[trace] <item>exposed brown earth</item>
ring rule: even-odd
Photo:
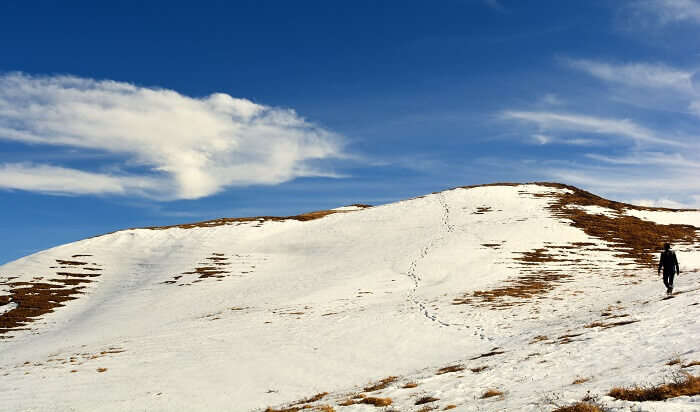
[[[675,244],[693,245],[700,241],[700,229],[690,225],[662,225],[624,214],[626,210],[685,211],[690,209],[675,209],[640,207],[607,200],[572,186],[553,183],[535,183],[542,186],[571,191],[568,193],[559,192],[549,193],[530,193],[524,190],[518,191],[521,196],[544,197],[553,199],[547,208],[555,216],[582,230],[587,234],[605,242],[609,248],[596,247],[594,242],[577,242],[566,245],[551,245],[524,252],[512,259],[518,266],[516,266],[523,275],[506,281],[505,285],[486,290],[473,291],[453,299],[452,303],[456,305],[468,304],[489,307],[493,309],[502,309],[526,303],[536,297],[547,294],[564,282],[570,281],[577,272],[585,271],[589,273],[597,267],[575,255],[588,251],[614,251],[616,257],[629,260],[620,262],[622,266],[638,265],[646,267],[654,265],[656,256],[664,242]],[[615,217],[589,213],[578,207],[597,206],[610,209]],[[532,270],[544,263],[554,263],[558,265],[568,265],[571,269],[550,269],[546,271]],[[518,186],[518,184],[507,183],[483,185],[484,186]],[[480,245],[497,249],[501,246],[497,243],[487,243]],[[481,186],[466,186],[470,188]]]
[[[579,402],[572,405],[564,406],[557,408],[552,412],[604,412],[601,408],[593,404],[586,402]]]
[[[491,351],[477,356],[475,357],[469,359],[471,360],[475,360],[486,357],[489,357],[505,353],[504,351],[500,351],[495,349]]]
[[[492,397],[501,396],[503,395],[503,392],[495,389],[489,389],[482,394],[481,398],[484,399]]]
[[[16,307],[0,315],[0,336],[14,331],[27,329],[26,326],[43,315],[53,312],[57,308],[63,306],[65,302],[76,299],[80,295],[86,284],[93,282],[89,278],[99,277],[99,273],[55,272],[64,278],[45,279],[38,277],[31,281],[19,282],[12,282],[13,276],[2,284],[9,287],[9,295],[0,296],[0,307],[14,303]],[[56,259],[57,264],[73,266],[77,270],[82,270],[83,264],[88,266],[89,262],[84,262]]]
[[[648,387],[638,386],[622,388],[614,388],[608,392],[608,396],[622,400],[642,402],[640,401],[660,401],[681,396],[694,396],[700,394],[700,377],[690,375],[686,375],[685,378],[677,382]]]
[[[385,388],[389,385],[399,379],[398,378],[397,376],[390,376],[388,377],[383,379],[379,381],[364,388],[364,392],[372,392],[380,390]]]
[[[448,373],[464,371],[464,366],[460,365],[454,365],[452,366],[444,367],[439,369],[436,373],[436,375],[440,375]]]
[[[252,217],[230,218],[222,218],[199,222],[165,226],[156,226],[146,227],[143,229],[160,230],[174,228],[191,229],[201,227],[213,227],[238,223],[251,222],[282,221],[287,220],[308,221],[318,219],[336,213],[346,213],[350,211],[338,210],[322,210],[291,216],[260,216]],[[361,204],[354,204],[350,205],[364,209],[372,207],[371,205]]]
[[[568,220],[569,224],[582,230],[590,236],[603,240],[613,249],[617,251],[619,257],[632,259],[640,265],[653,265],[656,253],[662,249],[663,243],[682,244],[690,245],[700,241],[698,233],[699,228],[689,225],[670,224],[666,225],[644,220],[624,214],[626,210],[647,210],[675,212],[680,211],[685,211],[689,209],[672,209],[641,207],[608,200],[572,186],[548,183],[542,185],[563,189],[568,189],[572,193],[533,194],[542,197],[552,197],[554,200],[548,208],[556,216]],[[570,206],[598,206],[613,210],[616,214],[615,218],[600,214],[590,214],[583,210]]]

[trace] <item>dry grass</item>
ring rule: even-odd
[[[478,367],[472,368],[469,370],[474,373],[479,373],[489,368],[487,367],[489,366],[484,366],[486,365]]]
[[[96,370],[97,372],[102,373],[108,370],[106,369],[108,368],[99,367],[101,368],[97,368]]]
[[[368,397],[367,397],[360,400],[359,403],[364,404],[368,404],[373,405],[376,407],[388,406],[392,404],[392,399],[390,398]]]
[[[678,364],[681,364],[681,360],[679,357],[675,357],[667,362],[666,365],[670,366]]]
[[[593,404],[586,402],[579,402],[572,405],[560,407],[551,412],[605,412],[601,408]]]
[[[16,307],[0,315],[0,336],[15,330],[21,330],[30,323],[43,315],[53,312],[56,308],[64,306],[64,302],[77,299],[86,285],[92,282],[92,278],[99,277],[100,273],[79,273],[57,272],[58,278],[47,279],[43,283],[40,278],[26,282],[10,282],[17,277],[11,277],[4,283],[0,283],[8,288],[9,295],[0,296],[0,307],[14,303]],[[88,269],[77,266],[89,265],[88,261],[84,262],[56,259],[59,264],[73,266],[77,269]]]
[[[399,379],[398,378],[397,376],[390,376],[388,377],[383,379],[364,388],[364,392],[374,392],[385,388],[389,385]]]
[[[572,383],[573,385],[577,385],[582,384],[590,380],[589,378],[576,378]]]
[[[418,383],[412,382],[408,382],[402,386],[402,388],[407,389],[409,389],[414,388],[418,386]]]
[[[440,375],[448,373],[464,371],[464,366],[460,365],[452,365],[454,366],[449,366],[441,368],[436,372],[436,375]]]
[[[433,402],[440,400],[441,399],[430,396],[424,396],[415,401],[414,405],[420,405]]]
[[[306,404],[316,402],[328,395],[328,392],[322,392],[305,399],[300,400],[291,404],[294,405],[292,406],[297,405]]]
[[[599,327],[603,329],[606,329],[619,326],[622,326],[634,323],[639,322],[638,320],[631,320],[627,321],[621,321],[609,323],[600,322],[600,321],[593,322],[589,324],[584,326],[586,328],[592,328]]]
[[[537,271],[537,272],[508,280],[505,286],[503,286],[488,290],[478,290],[453,299],[452,305],[471,304],[485,304],[496,309],[503,309],[514,305],[521,304],[536,296],[548,293],[565,280],[571,277],[570,275],[553,271]]]
[[[332,406],[328,405],[321,405],[313,409],[316,411],[321,412],[335,412],[335,410]]]
[[[569,189],[572,193],[558,193],[551,195],[545,195],[556,199],[549,207],[555,216],[569,220],[571,225],[583,230],[588,235],[603,240],[619,253],[617,256],[634,260],[637,264],[648,266],[654,264],[655,254],[665,242],[676,244],[691,244],[699,240],[695,227],[688,225],[663,225],[624,214],[624,210],[649,210],[678,211],[673,209],[640,207],[607,200],[577,188],[559,184],[546,183],[542,185],[563,189]],[[617,213],[616,217],[589,214],[584,210],[568,207],[573,205],[582,206],[598,206],[611,209]]]
[[[322,210],[291,216],[265,216],[234,218],[222,218],[205,221],[184,224],[164,226],[158,226],[146,227],[143,229],[160,230],[176,228],[188,229],[202,227],[213,227],[232,224],[250,222],[257,222],[262,223],[268,221],[282,221],[287,220],[308,221],[322,218],[331,214],[340,213],[346,213],[349,211],[337,210]],[[371,205],[359,204],[354,204],[349,206],[355,206],[363,209],[372,207]]]
[[[489,389],[483,393],[481,397],[483,399],[499,396],[503,396],[503,392],[496,389]]]
[[[491,351],[477,356],[475,357],[469,359],[471,360],[475,360],[486,357],[489,357],[505,353],[504,351],[500,351],[495,349]]]
[[[692,361],[690,362],[682,365],[681,368],[686,368],[700,365],[700,361]]]
[[[606,250],[617,251],[616,257],[628,259],[628,262],[620,262],[621,265],[653,265],[656,253],[664,242],[679,244],[692,244],[700,240],[695,227],[688,225],[663,225],[624,214],[625,210],[656,210],[673,211],[673,209],[653,208],[640,207],[607,200],[574,187],[555,183],[535,182],[534,184],[560,189],[567,189],[572,193],[530,193],[523,191],[518,193],[535,197],[548,197],[553,199],[548,208],[554,216],[566,220],[569,224],[582,230],[588,235],[604,241],[610,246]],[[528,302],[533,298],[548,293],[562,283],[567,281],[571,276],[561,271],[532,271],[543,263],[565,262],[585,268],[581,259],[565,258],[563,253],[553,254],[548,249],[572,250],[584,248],[589,251],[602,249],[590,242],[578,242],[567,245],[553,245],[524,252],[514,259],[521,267],[521,271],[529,274],[507,281],[506,285],[489,290],[472,292],[453,299],[453,304],[476,304],[495,309],[503,309]],[[570,206],[598,206],[611,209],[615,215],[613,217],[588,213],[583,209]],[[497,183],[484,186],[519,186],[511,183]],[[481,246],[496,247],[496,244],[485,244]],[[590,263],[586,268],[590,270]],[[466,186],[470,188],[478,186]]]
[[[445,406],[446,407],[442,410],[448,410],[455,409],[457,406],[453,404],[452,404]]]
[[[681,396],[694,396],[700,394],[700,376],[685,375],[684,378],[680,379],[676,382],[654,386],[650,386],[616,387],[609,391],[608,395],[617,399],[631,401],[660,401]]]

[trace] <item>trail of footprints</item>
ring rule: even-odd
[[[269,258],[261,255],[251,254],[235,254],[227,256],[225,253],[214,252],[205,258],[194,269],[180,273],[169,280],[161,282],[165,284],[174,284],[180,286],[192,285],[210,278],[220,281],[228,277],[240,277],[247,276],[255,272],[259,265]]]

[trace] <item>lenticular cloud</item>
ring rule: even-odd
[[[70,169],[63,166],[28,163],[17,164],[7,163],[0,164],[0,187],[38,191],[81,194],[90,193],[132,194],[167,199],[193,199],[213,194],[228,186],[259,184],[276,184],[303,176],[333,176],[313,166],[318,159],[342,157],[342,143],[340,137],[299,117],[293,110],[269,107],[220,93],[201,98],[188,97],[171,90],[140,87],[116,81],[102,81],[68,76],[36,77],[20,74],[0,75],[0,139],[43,145],[62,146],[108,152],[118,159],[117,164],[101,165],[121,173],[102,173],[91,170]],[[88,180],[80,180],[78,176],[90,176]]]

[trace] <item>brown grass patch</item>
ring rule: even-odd
[[[471,304],[484,304],[496,309],[501,309],[524,303],[536,296],[548,293],[562,282],[571,277],[570,275],[554,271],[537,271],[537,272],[505,281],[507,285],[488,290],[479,290],[453,299],[452,305]]]
[[[364,389],[365,392],[375,392],[377,391],[385,388],[396,381],[400,377],[396,376],[390,376],[386,378],[385,378],[366,387]]]
[[[569,220],[571,225],[581,229],[590,236],[603,240],[619,253],[618,257],[628,258],[634,260],[638,264],[646,266],[654,266],[654,256],[665,242],[676,244],[693,244],[699,240],[696,227],[689,225],[663,225],[624,214],[624,210],[645,210],[678,211],[680,209],[649,208],[636,206],[608,200],[572,186],[547,183],[541,185],[563,189],[569,189],[572,193],[558,193],[546,196],[557,199],[548,207],[555,216]],[[582,209],[567,207],[572,205],[583,206],[598,206],[613,210],[617,214],[615,218],[603,215],[592,215]]]
[[[321,406],[317,406],[314,410],[320,412],[335,412],[335,410],[332,406],[328,405],[319,405]]]
[[[359,403],[364,404],[368,404],[376,406],[374,407],[388,406],[392,404],[392,400],[393,399],[389,398],[367,397],[360,400]]]
[[[328,392],[323,392],[312,396],[295,402],[291,404],[293,406],[311,403],[319,401],[327,395],[328,395]]]
[[[573,385],[577,385],[582,384],[589,381],[591,379],[587,378],[576,378],[572,383]]]
[[[76,276],[84,276],[79,274],[68,274],[62,279],[48,279],[48,282],[56,283],[38,282],[33,281],[27,282],[8,282],[3,285],[9,286],[9,295],[0,296],[0,307],[14,303],[16,307],[0,315],[0,335],[16,330],[20,330],[30,323],[43,315],[53,312],[56,308],[64,306],[65,302],[76,299],[81,294],[84,287],[79,285],[90,283],[89,279],[75,279]],[[89,277],[95,277],[100,275],[92,275]]]
[[[66,260],[56,259],[56,262],[61,265],[78,266],[87,265],[88,263],[89,262],[76,261]]]
[[[449,366],[441,368],[436,372],[436,375],[440,375],[448,373],[464,371],[464,366],[460,365],[452,365],[454,366]]]
[[[621,264],[632,264],[650,266],[654,264],[654,257],[664,242],[679,244],[693,244],[700,240],[698,229],[690,225],[663,225],[624,214],[625,210],[649,210],[676,211],[672,209],[640,207],[607,200],[574,187],[555,183],[535,182],[533,184],[559,189],[568,189],[572,193],[529,193],[523,190],[518,194],[539,197],[548,197],[553,199],[548,208],[555,217],[566,219],[570,225],[579,228],[589,235],[606,242],[609,248],[595,248],[617,252],[616,257],[632,260]],[[525,303],[536,296],[547,293],[572,276],[558,271],[546,271],[534,273],[507,281],[506,286],[484,291],[475,291],[454,299],[452,304],[478,304],[496,309],[501,309]],[[549,252],[546,247],[524,252],[513,260],[526,268],[554,262],[569,262],[577,266],[582,259],[560,258]],[[590,214],[583,210],[572,206],[598,206],[611,209],[615,215],[614,217],[597,214]],[[591,242],[577,242],[570,245],[549,246],[550,249],[562,249],[589,248],[597,245]],[[517,186],[520,184],[504,183],[484,185],[487,186]],[[480,186],[465,186],[469,188]]]
[[[441,399],[430,396],[424,396],[415,401],[414,405],[420,405],[433,402],[440,400]]]
[[[479,373],[489,368],[487,367],[489,366],[484,366],[486,365],[478,367],[472,368],[469,370],[474,373]]]
[[[548,336],[542,335],[537,335],[539,336],[535,336],[530,342],[530,344],[536,343],[537,342],[544,341],[549,339]]]
[[[593,322],[589,324],[584,326],[586,328],[590,328],[599,327],[605,329],[611,328],[613,327],[622,326],[634,323],[639,322],[638,320],[630,320],[626,321],[621,321],[609,323],[600,322],[600,321]]]
[[[446,407],[442,410],[448,410],[455,409],[457,406],[453,404],[452,404],[445,406]]]
[[[337,210],[322,210],[291,216],[261,216],[253,217],[231,218],[222,218],[198,222],[183,224],[164,226],[150,226],[142,229],[161,230],[173,228],[177,228],[188,229],[202,227],[213,227],[232,224],[250,222],[257,222],[262,223],[268,221],[282,221],[287,220],[308,221],[322,218],[331,214],[340,213],[347,213],[353,211]],[[372,207],[371,205],[359,204],[354,204],[349,206],[355,206],[363,209]]]
[[[96,370],[98,373],[102,373],[108,370],[106,369],[108,368],[99,367],[101,368],[97,368]]]
[[[414,388],[418,386],[418,383],[412,382],[408,382],[402,386],[402,388],[407,389],[409,389]]]
[[[489,389],[483,393],[481,397],[483,399],[499,396],[503,396],[503,392],[496,389]]]
[[[505,353],[504,351],[494,350],[491,351],[469,359],[471,360],[475,360],[486,357],[489,357]]]
[[[626,387],[622,388],[618,387],[614,388],[608,392],[608,395],[617,399],[631,401],[660,401],[681,396],[694,396],[700,394],[700,377],[687,374],[684,378],[676,382],[654,386],[640,386]]]
[[[684,364],[680,367],[685,368],[686,368],[694,366],[700,365],[700,361],[693,361],[686,364]]]
[[[487,206],[480,206],[482,207],[477,207],[475,212],[472,212],[472,214],[484,214],[493,210],[491,207]]]
[[[605,412],[601,408],[593,404],[586,402],[579,402],[573,405],[563,406],[558,408],[551,412]]]

